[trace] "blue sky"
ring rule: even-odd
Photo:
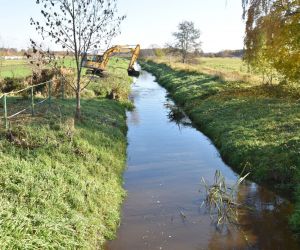
[[[244,27],[244,23],[241,17],[242,13],[241,0],[119,0],[118,3],[120,14],[126,14],[128,18],[121,24],[122,34],[113,40],[113,44],[135,44],[140,43],[142,47],[146,48],[154,44],[161,46],[168,42],[172,41],[172,32],[176,31],[177,26],[180,21],[187,20],[195,22],[196,26],[201,30],[202,49],[206,52],[214,52],[225,49],[239,49],[243,47]],[[23,48],[29,47],[29,37],[38,38],[29,24],[29,17],[39,16],[39,10],[35,3],[35,0],[0,0],[1,11],[0,20],[0,46]]]

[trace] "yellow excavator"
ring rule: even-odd
[[[131,59],[127,70],[129,76],[133,76],[138,77],[140,73],[140,72],[135,70],[134,68],[134,64],[136,61],[139,55],[140,51],[140,46],[139,44],[135,46],[127,45],[117,45],[112,47],[108,49],[101,55],[95,55],[90,61],[87,57],[87,53],[83,54],[82,58],[83,62],[83,67],[90,69],[88,71],[87,69],[87,74],[91,74],[96,75],[101,77],[104,76],[104,72],[111,56],[120,53],[132,53]]]

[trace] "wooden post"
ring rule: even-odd
[[[35,88],[31,87],[31,113],[33,117],[34,115],[34,89]]]
[[[4,116],[5,128],[7,130],[9,126],[8,125],[7,110],[7,96],[8,95],[4,94],[3,99],[4,112]]]
[[[51,106],[51,81],[49,81],[48,84],[48,97],[49,109]]]

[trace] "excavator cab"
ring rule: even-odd
[[[83,67],[88,68],[87,73],[87,74],[91,74],[96,75],[100,77],[104,77],[104,72],[105,70],[110,57],[115,54],[118,53],[128,53],[128,52],[132,53],[132,55],[127,71],[129,76],[136,77],[140,76],[140,72],[134,69],[134,64],[136,61],[139,55],[140,51],[140,45],[136,45],[135,47],[127,45],[123,46],[122,45],[118,45],[110,48],[103,53],[103,55],[95,55],[90,61],[87,57],[87,55],[85,52],[82,57],[83,63]]]

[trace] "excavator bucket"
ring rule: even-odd
[[[131,69],[126,70],[128,71],[128,75],[132,77],[139,77],[140,73],[141,72],[134,70],[136,69],[131,68]]]

